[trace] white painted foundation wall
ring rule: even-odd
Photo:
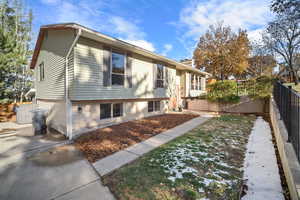
[[[84,133],[90,130],[115,124],[128,121],[150,116],[162,114],[168,112],[168,106],[166,100],[161,100],[160,111],[148,112],[148,101],[123,102],[123,117],[118,117],[106,119],[100,119],[100,103],[72,103],[72,124],[73,136]],[[79,105],[82,109],[82,112],[78,112]]]
[[[38,108],[39,108],[47,110],[47,116],[46,123],[48,128],[52,128],[64,134],[66,133],[66,106],[65,101],[61,100],[52,101],[42,100],[37,100]]]

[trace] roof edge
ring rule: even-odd
[[[129,43],[111,36],[107,35],[104,34],[90,28],[88,28],[79,24],[70,22],[70,23],[49,24],[41,26],[34,51],[30,65],[31,70],[35,67],[40,50],[45,34],[46,29],[47,30],[55,30],[72,29],[77,30],[81,29],[83,30],[104,38],[108,40],[119,42],[119,43],[129,47],[134,48],[146,54],[150,55],[154,57],[158,60],[165,60],[170,63],[180,66],[186,70],[191,71],[210,76],[212,74],[205,72],[203,72],[196,68],[187,65],[182,63],[166,57],[150,51],[138,46]]]

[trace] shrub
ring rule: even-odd
[[[255,79],[255,91],[253,95],[250,95],[251,97],[256,98],[266,98],[270,97],[271,93],[272,93],[273,83],[274,79],[270,77],[266,76],[260,76]]]
[[[5,105],[5,104],[9,104],[13,102],[12,100],[8,98],[5,98],[0,100],[0,104]]]
[[[215,101],[225,103],[235,103],[239,102],[240,98],[237,94],[237,85],[235,81],[227,80],[223,81],[218,81],[214,83],[208,85],[207,88],[208,88],[207,99],[211,101]]]

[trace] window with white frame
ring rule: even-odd
[[[148,101],[148,112],[153,112],[154,110],[154,101]]]
[[[197,76],[194,74],[192,74],[191,77],[191,90],[197,90]]]
[[[148,112],[160,111],[161,109],[160,108],[161,102],[159,101],[148,101]]]
[[[44,63],[43,61],[41,64],[40,62],[39,69],[39,81],[43,81],[45,78]]]
[[[156,83],[156,87],[159,88],[163,88],[164,86],[164,66],[162,64],[158,64],[156,65],[157,67],[157,72]]]
[[[198,76],[198,90],[201,90],[201,76]]]
[[[112,85],[123,86],[124,86],[125,76],[125,72],[126,58],[125,54],[120,53],[118,52],[112,51],[111,54],[111,77]]]
[[[104,119],[111,118],[111,104],[109,103],[105,103],[107,104],[100,104],[100,119]]]
[[[155,101],[154,103],[154,107],[155,111],[160,111],[160,101]]]
[[[123,116],[123,104],[121,103],[114,103],[113,106],[113,117],[118,117]]]
[[[100,104],[100,119],[108,119],[112,117],[119,117],[123,116],[123,103],[112,103],[114,104],[108,103],[104,103],[106,104]]]

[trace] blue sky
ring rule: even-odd
[[[261,32],[272,17],[269,8],[270,0],[163,0],[24,0],[27,7],[33,9],[34,19],[34,35],[38,35],[38,30],[41,25],[65,22],[75,22],[109,35],[113,36],[176,60],[191,57],[194,48],[199,38],[207,29],[210,24],[214,24],[221,20],[226,25],[230,25],[235,31],[239,28],[247,29],[251,40],[258,39]]]

